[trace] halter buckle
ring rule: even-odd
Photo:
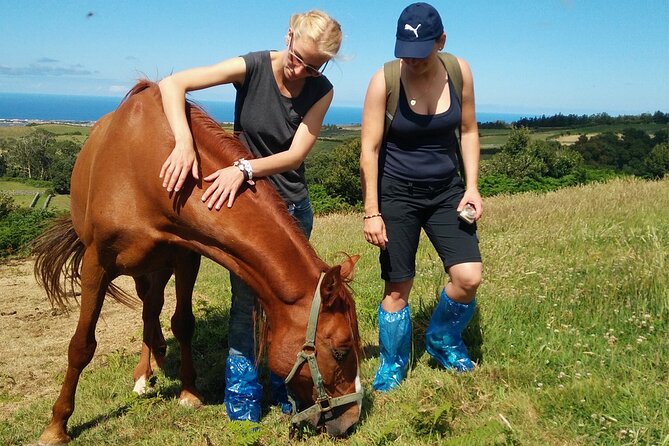
[[[323,413],[331,411],[334,407],[330,405],[331,401],[331,397],[327,396],[326,397],[317,399],[315,403],[319,408],[319,412]]]

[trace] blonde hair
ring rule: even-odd
[[[292,15],[290,19],[289,26],[293,30],[293,34],[296,39],[304,38],[309,39],[316,43],[319,53],[334,59],[340,48],[342,37],[341,27],[339,23],[324,12],[317,10],[312,10],[307,12]]]

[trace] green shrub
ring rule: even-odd
[[[359,163],[361,146],[360,138],[355,138],[337,147],[331,151],[331,159],[326,173],[321,182],[330,196],[339,197],[345,202],[351,205],[355,205],[361,202],[362,196],[360,177]]]
[[[314,213],[320,215],[343,211],[349,209],[350,207],[341,197],[329,195],[322,184],[314,184],[309,186],[309,193]]]
[[[644,160],[645,170],[646,176],[657,179],[661,178],[665,175],[669,174],[669,143],[666,142],[658,144],[653,148],[651,152]]]
[[[0,257],[5,257],[11,255],[25,253],[31,241],[43,231],[54,216],[54,212],[47,210],[35,210],[23,208],[16,208],[0,219]]]
[[[0,192],[0,219],[2,219],[17,208],[16,204],[11,196],[1,191]]]

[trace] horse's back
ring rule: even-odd
[[[158,176],[161,166],[175,143],[162,109],[159,90],[156,84],[149,84],[137,92],[137,85],[114,112],[107,114],[95,124],[77,159],[71,178],[71,212],[73,224],[79,236],[86,245],[117,237],[120,232],[127,238],[134,227],[141,226],[145,236],[150,233],[155,218],[160,218],[157,206],[169,207],[169,200],[163,190]]]

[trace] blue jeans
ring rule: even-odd
[[[230,354],[242,355],[253,360],[255,355],[253,324],[253,311],[255,304],[255,294],[239,277],[231,272],[230,279],[232,290],[232,300],[229,321],[228,343],[230,350]],[[287,207],[289,212],[296,220],[305,234],[309,239],[313,226],[313,211],[308,197],[297,203],[289,203]]]

